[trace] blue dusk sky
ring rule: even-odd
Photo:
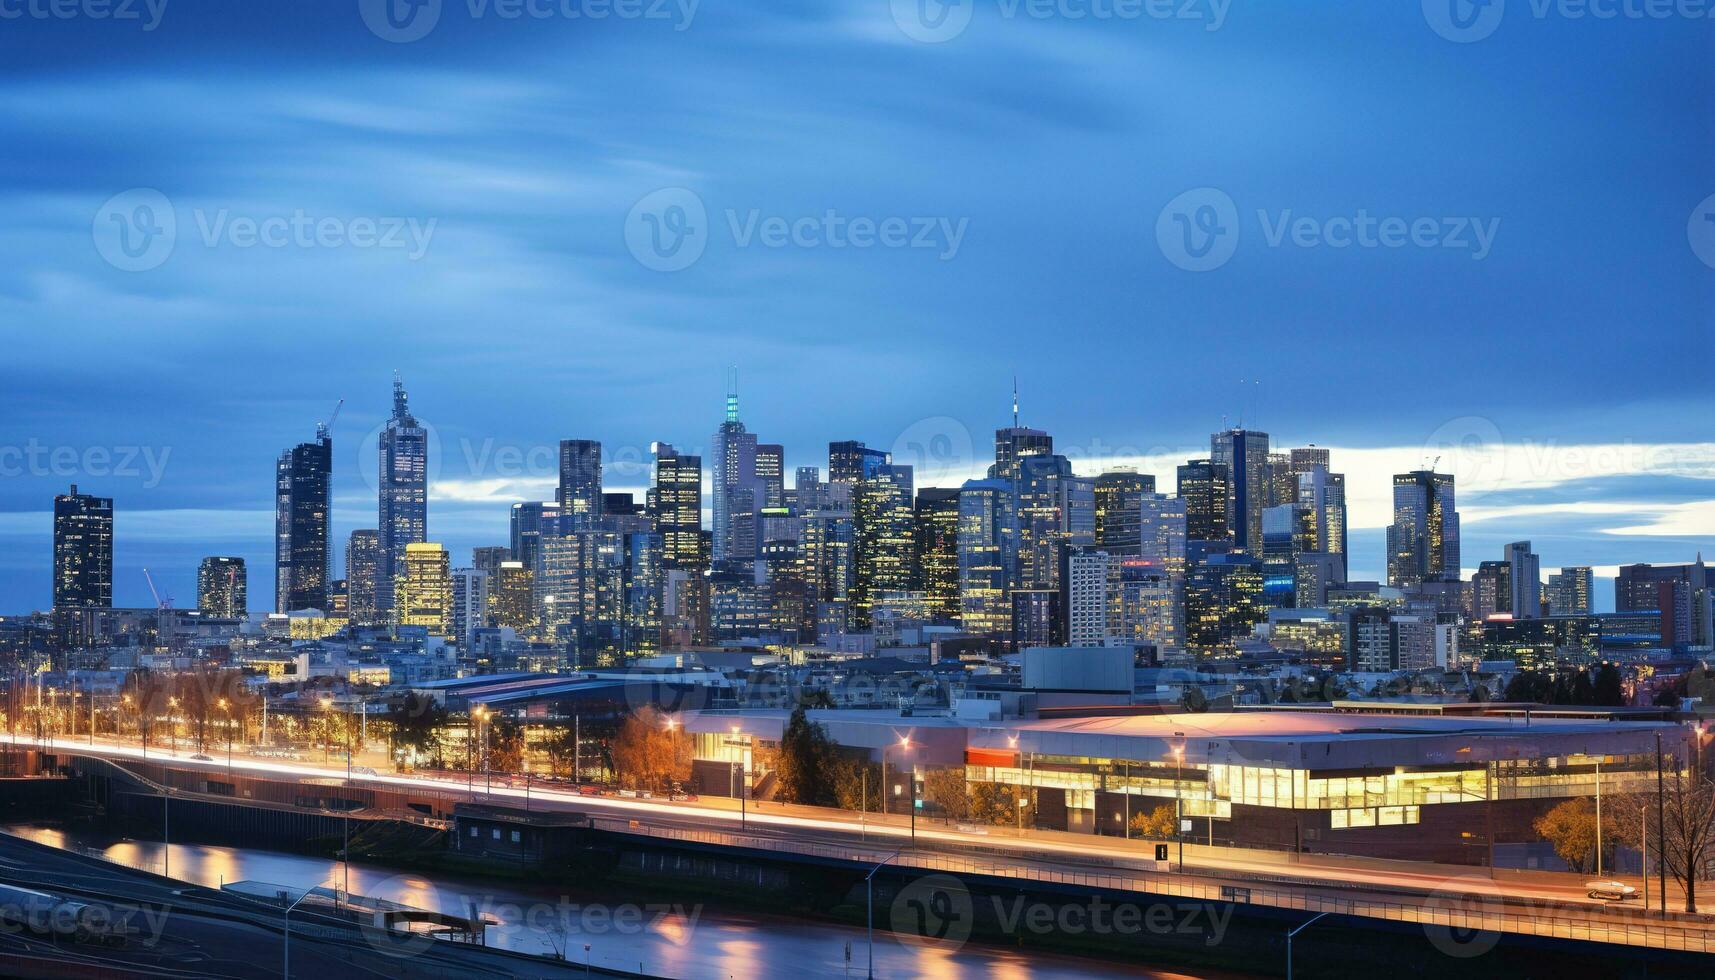
[[[611,487],[641,489],[653,440],[700,450],[719,421],[728,365],[739,366],[744,421],[797,465],[824,465],[827,440],[857,438],[919,465],[918,485],[950,485],[981,470],[1018,380],[1024,423],[1049,430],[1083,473],[1132,464],[1166,477],[1225,424],[1268,430],[1278,446],[1327,445],[1350,482],[1353,575],[1381,575],[1390,475],[1436,458],[1458,477],[1468,567],[1527,537],[1549,567],[1690,560],[1715,534],[1711,313],[1715,310],[1715,27],[1706,6],[1536,0],[1287,3],[1238,0],[964,0],[415,0],[0,0],[0,329],[0,612],[48,606],[52,495],[70,484],[116,499],[115,602],[147,604],[143,566],[189,606],[200,556],[235,553],[250,562],[251,609],[271,607],[273,459],[346,399],[335,427],[335,538],[375,524],[374,444],[396,370],[435,437],[429,532],[466,564],[471,546],[506,542],[508,503],[551,496],[558,438],[601,438]]]

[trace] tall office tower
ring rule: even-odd
[[[1393,523],[1387,530],[1388,582],[1393,587],[1407,587],[1431,580],[1456,581],[1461,577],[1459,520],[1455,505],[1455,481],[1453,475],[1419,470],[1393,477]]]
[[[328,603],[331,510],[330,495],[332,444],[326,423],[318,424],[314,441],[298,445],[282,453],[276,465],[276,585],[275,612],[286,613],[306,609],[326,610]]]
[[[1094,482],[1095,516],[1095,546],[1113,555],[1135,555],[1139,546],[1139,504],[1143,495],[1155,493],[1155,478],[1151,475],[1138,473],[1132,468],[1117,468],[1099,475]]]
[[[1292,472],[1290,455],[1286,453],[1269,453],[1268,458],[1268,492],[1266,506],[1271,507],[1294,503],[1297,497],[1297,484],[1296,473]]]
[[[1261,515],[1268,502],[1270,489],[1269,468],[1269,439],[1268,434],[1241,429],[1234,429],[1211,434],[1211,461],[1226,466],[1229,477],[1224,511],[1234,547],[1254,556],[1261,554],[1262,542]]]
[[[1094,479],[1073,476],[1070,463],[1064,456],[1036,454],[1019,458],[1013,482],[1016,537],[1015,588],[1058,590],[1061,560],[1069,548],[1093,546],[1095,517]]]
[[[541,538],[534,584],[534,604],[544,632],[558,640],[569,643],[579,665],[613,666],[622,658],[627,554],[624,534],[602,531],[577,531],[564,535]]]
[[[474,631],[488,626],[492,600],[492,579],[487,571],[474,568],[461,568],[453,571],[451,576],[452,636],[462,649],[468,650],[474,647]]]
[[[635,532],[624,535],[625,561],[620,630],[620,654],[627,660],[654,655],[663,649],[665,567],[663,537],[657,532]]]
[[[602,513],[602,474],[601,445],[598,440],[560,440],[559,447],[559,479],[557,499],[565,523],[564,530],[580,530],[590,526]]]
[[[915,575],[913,588],[923,592],[929,615],[937,622],[956,622],[960,617],[958,539],[960,490],[924,487],[918,491],[915,506]]]
[[[81,644],[81,633],[74,620],[74,609],[113,609],[113,498],[77,493],[77,484],[72,484],[72,489],[53,498],[53,625],[63,648]]]
[[[1548,577],[1547,596],[1549,605],[1548,614],[1555,616],[1587,616],[1592,612],[1593,570],[1590,566],[1566,566]]]
[[[1344,474],[1329,473],[1325,465],[1319,462],[1306,465],[1296,473],[1297,491],[1297,503],[1307,508],[1311,516],[1313,536],[1309,550],[1337,556],[1341,581],[1345,579],[1347,564],[1347,517]],[[1325,456],[1327,450],[1315,450]]]
[[[856,535],[856,557],[848,620],[855,630],[867,630],[871,627],[873,607],[880,593],[910,591],[913,576],[914,530],[913,508],[914,494],[913,466],[883,463],[867,470],[865,478],[853,486],[853,522]]]
[[[1142,496],[1138,501],[1139,519],[1139,546],[1135,555],[1141,567],[1151,574],[1182,578],[1186,570],[1188,531],[1186,499],[1151,493]]]
[[[407,394],[401,380],[396,376],[393,383],[393,411],[378,436],[379,519],[378,528],[381,551],[381,566],[377,589],[378,608],[384,613],[392,611],[394,580],[402,573],[405,546],[426,541],[428,434],[409,411]]]
[[[1615,582],[1615,608],[1618,612],[1659,610],[1665,614],[1670,611],[1663,602],[1664,597],[1680,594],[1692,595],[1699,591],[1715,588],[1715,576],[1698,553],[1696,563],[1667,565],[1634,564],[1619,567]],[[1663,590],[1662,585],[1683,587]]]
[[[1307,472],[1311,467],[1319,466],[1326,470],[1331,469],[1331,455],[1329,449],[1312,446],[1289,449],[1288,464],[1290,471],[1296,474]]]
[[[439,543],[411,543],[406,546],[402,575],[395,581],[395,602],[392,614],[395,625],[425,627],[430,635],[456,641],[458,637],[454,631],[453,585],[448,552]]]
[[[1472,602],[1471,617],[1479,621],[1503,614],[1511,616],[1513,595],[1512,574],[1513,570],[1511,564],[1505,561],[1483,561],[1472,577]]]
[[[863,442],[855,440],[829,442],[829,484],[857,484],[878,474],[891,462],[890,454],[882,450],[867,448]]]
[[[491,584],[495,581],[499,567],[504,562],[512,560],[512,555],[509,547],[499,546],[479,546],[472,549],[473,567],[489,573]]]
[[[994,637],[1010,635],[1011,630],[1011,605],[1008,597],[1013,496],[1011,482],[1004,480],[968,480],[959,491],[958,554],[962,627],[971,634]]]
[[[758,444],[756,451],[756,474],[763,487],[763,500],[761,506],[771,508],[785,507],[784,460],[784,447],[779,444]]]
[[[633,493],[622,491],[604,491],[601,495],[600,518],[615,517],[627,518],[646,515],[646,508],[638,504]]]
[[[1043,430],[1015,426],[997,429],[995,433],[995,462],[988,470],[989,478],[1010,479],[1016,475],[1019,461],[1025,457],[1037,455],[1048,455],[1053,453],[1053,441],[1051,436]]]
[[[757,436],[747,431],[740,420],[735,377],[726,400],[726,417],[712,438],[713,471],[711,475],[713,558],[714,563],[753,562],[758,552],[758,543],[755,538],[756,515],[765,501],[766,489],[757,474]]]
[[[1119,560],[1098,549],[1079,549],[1068,554],[1061,589],[1067,644],[1075,647],[1104,646],[1117,635],[1118,625],[1113,616],[1119,606],[1109,601],[1118,590]]]
[[[795,473],[794,487],[786,491],[788,506],[796,513],[803,513],[816,508],[814,489],[820,485],[819,477],[820,471],[817,466],[797,467]],[[811,495],[807,502],[806,496],[807,490]]]
[[[244,618],[247,614],[247,578],[245,560],[240,557],[211,556],[203,559],[198,569],[198,609],[206,616],[226,618]]]
[[[1120,621],[1118,636],[1122,643],[1154,646],[1159,654],[1176,654],[1184,649],[1184,578],[1153,574],[1144,569],[1133,568],[1129,559],[1123,563],[1120,586]]]
[[[701,526],[702,491],[702,460],[700,456],[681,455],[670,444],[656,443],[653,448],[655,456],[654,487],[655,525],[663,540],[663,562],[668,569],[697,569],[706,565],[708,556],[703,553]]]
[[[542,502],[520,502],[512,505],[510,516],[510,549],[513,559],[521,562],[526,569],[534,569],[540,540],[545,534],[557,536],[560,532],[561,505],[556,501]]]
[[[1531,551],[1531,543],[1527,541],[1508,543],[1504,550],[1504,560],[1510,567],[1510,608],[1515,618],[1541,618],[1541,591],[1540,558]]]
[[[489,623],[496,627],[506,627],[522,633],[529,629],[533,620],[533,572],[519,561],[509,560],[501,562],[490,581],[489,600]]]
[[[112,607],[112,569],[113,513],[112,499],[80,494],[74,483],[67,494],[57,495],[54,500],[53,552],[54,556],[53,608],[56,613],[76,609]]]
[[[1177,496],[1184,503],[1187,525],[1186,533],[1189,541],[1210,542],[1229,540],[1231,536],[1225,510],[1228,494],[1229,472],[1226,466],[1209,460],[1192,460],[1177,467]]]
[[[347,609],[350,622],[357,625],[379,625],[387,622],[387,617],[379,606],[378,597],[379,580],[381,572],[381,556],[378,529],[358,529],[350,532],[345,553],[345,578],[347,585]]]
[[[804,535],[799,547],[805,577],[819,610],[817,619],[832,624],[843,630],[855,575],[856,555],[856,530],[848,496],[843,496],[803,516]],[[850,489],[849,484],[837,484],[843,489]]]
[[[1248,555],[1234,553],[1212,555],[1188,571],[1185,587],[1185,625],[1187,646],[1204,656],[1228,652],[1237,640],[1250,635],[1255,625],[1266,618],[1262,597],[1263,579],[1261,561]]]
[[[1292,563],[1298,554],[1314,552],[1315,534],[1314,516],[1308,506],[1294,503],[1268,507],[1263,512],[1263,549],[1261,557],[1270,562]]]

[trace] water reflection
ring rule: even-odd
[[[488,944],[530,953],[560,955],[569,960],[654,975],[699,980],[864,976],[868,957],[865,929],[691,905],[633,902],[581,887],[489,882],[449,875],[426,876],[352,863],[348,877],[352,892],[458,915],[480,914],[493,924],[487,934]],[[972,944],[957,950],[905,945],[878,929],[874,949],[876,976],[1020,980],[1175,976],[1081,958],[1028,954]],[[292,887],[344,887],[347,873],[339,861],[269,851],[174,843],[169,854],[172,876],[212,887],[245,879]],[[47,825],[0,826],[0,830],[50,845],[95,853],[122,864],[159,873],[164,853],[160,842],[104,839]]]

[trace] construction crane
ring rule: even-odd
[[[144,567],[143,572],[150,591],[155,600],[157,609],[163,611],[173,609],[173,597],[169,594],[163,597],[161,593],[157,590],[148,569]]]
[[[337,402],[335,407],[328,418],[322,422],[318,422],[316,429],[318,438],[327,435],[343,407],[344,399],[340,398]]]

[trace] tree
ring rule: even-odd
[[[417,692],[409,692],[402,698],[392,703],[384,719],[388,724],[393,751],[404,749],[432,760],[438,767],[442,754],[441,739],[447,724],[447,713],[444,707],[431,696]]]
[[[926,799],[937,806],[950,820],[959,821],[966,820],[970,814],[971,804],[965,768],[961,766],[935,769],[926,773],[924,780],[924,794]]]
[[[488,727],[488,767],[494,771],[512,773],[522,772],[524,768],[525,736],[523,725],[507,716],[497,714],[490,721]]]
[[[831,777],[837,804],[841,809],[867,811],[879,809],[878,798],[881,785],[880,766],[865,760],[841,757],[834,762]]]
[[[1173,839],[1177,830],[1177,820],[1175,807],[1170,804],[1163,804],[1146,813],[1141,811],[1132,815],[1129,828],[1131,836],[1157,840]]]
[[[690,754],[687,742],[676,729],[667,725],[664,715],[653,706],[644,706],[630,714],[613,740],[611,749],[613,768],[621,785],[628,788],[664,789],[673,782],[688,780],[690,771]]]
[[[1582,874],[1594,863],[1593,859],[1598,837],[1595,809],[1591,800],[1583,798],[1565,800],[1534,821],[1533,827],[1540,837],[1552,844],[1556,854],[1571,867],[1575,873]]]
[[[782,736],[777,764],[778,795],[783,802],[817,806],[835,806],[838,801],[833,785],[832,772],[837,761],[833,745],[822,726],[808,720],[804,706],[799,705],[790,716]]]
[[[1676,880],[1684,890],[1686,912],[1696,912],[1696,881],[1708,877],[1715,863],[1715,783],[1700,772],[1681,769],[1677,760],[1670,756],[1666,758],[1662,793],[1647,792],[1618,797],[1613,804],[1616,817],[1613,831],[1618,838],[1633,846],[1641,846],[1647,820],[1650,851],[1664,863],[1669,876]],[[1610,803],[1604,798],[1605,812]]]
[[[972,819],[980,822],[998,825],[1015,825],[1019,820],[1019,811],[1030,809],[1027,796],[1023,796],[1020,789],[1009,785],[987,782],[980,782],[969,785],[969,813]],[[1026,799],[1026,806],[1019,807],[1019,799]]]

